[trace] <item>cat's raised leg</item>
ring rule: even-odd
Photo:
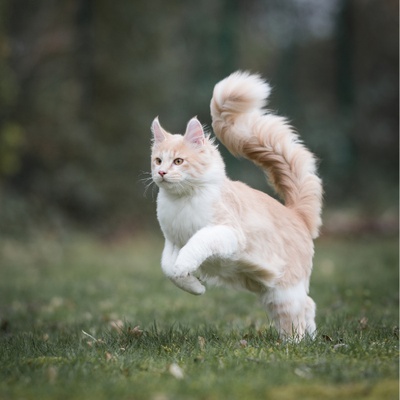
[[[206,290],[197,278],[192,275],[201,265],[205,260],[212,257],[228,259],[233,257],[238,250],[239,246],[238,236],[234,230],[228,227],[221,225],[202,228],[192,236],[185,246],[180,250],[171,274],[169,277],[178,287],[193,294],[201,294]],[[203,289],[203,292],[199,293],[200,285]]]
[[[185,276],[177,276],[173,273],[175,264],[179,253],[180,249],[172,244],[170,241],[166,240],[164,248],[162,255],[161,266],[164,273],[175,285],[184,290],[192,294],[197,295],[202,295],[205,291],[205,287],[201,283],[195,276],[188,274]]]
[[[177,247],[171,242],[167,239],[166,238],[164,248],[162,254],[161,263],[161,267],[165,275],[169,276],[172,272],[174,266],[178,255],[179,253],[179,248]]]
[[[308,296],[303,281],[297,285],[291,287],[283,288],[276,287],[271,289],[260,298],[266,307],[267,312],[273,321],[281,337],[286,339],[301,340],[307,334],[313,337],[316,329],[315,320],[315,304],[312,299]]]

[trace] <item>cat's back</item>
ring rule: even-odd
[[[250,187],[244,183],[237,181],[232,181],[228,179],[225,183],[221,195],[221,205],[223,205],[216,214],[218,222],[224,223],[224,221],[235,221],[246,235],[261,232],[275,231],[278,227],[284,230],[285,228],[290,229],[291,227],[301,231],[305,228],[304,224],[294,210],[290,209],[274,198],[265,193]]]
[[[240,181],[232,181],[227,179],[223,187],[221,194],[221,199],[224,204],[236,214],[239,215],[243,213],[247,213],[253,211],[256,213],[260,213],[267,214],[279,212],[280,213],[285,213],[286,207],[277,200],[265,193],[251,187]]]

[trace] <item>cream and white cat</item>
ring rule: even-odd
[[[271,197],[240,182],[233,182],[226,176],[224,162],[212,139],[204,133],[202,126],[196,118],[189,120],[184,136],[167,133],[161,126],[157,118],[153,121],[152,178],[159,188],[157,203],[157,216],[166,241],[161,262],[163,272],[180,288],[195,295],[205,293],[205,288],[198,278],[209,283],[226,284],[251,291],[258,295],[282,337],[302,338],[306,334],[313,335],[315,331],[315,303],[308,295],[314,248],[312,239],[317,237],[321,223],[322,189],[321,180],[317,177],[315,158],[300,142],[297,136],[284,118],[268,113],[263,109],[270,91],[270,86],[258,76],[243,72],[235,72],[215,86],[211,104],[212,126],[217,137],[234,155],[248,158],[264,170],[273,186],[284,201],[284,205]]]

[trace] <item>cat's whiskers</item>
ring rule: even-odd
[[[150,187],[151,188],[153,189],[152,192],[154,195],[154,190],[156,187],[155,183],[153,179],[152,175],[150,172],[142,171],[141,175],[148,175],[148,176],[138,179],[144,184],[145,188],[143,194],[145,198]]]

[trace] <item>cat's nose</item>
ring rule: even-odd
[[[158,172],[161,177],[165,177],[163,176],[167,174],[168,173],[162,170],[161,170],[159,171]]]

